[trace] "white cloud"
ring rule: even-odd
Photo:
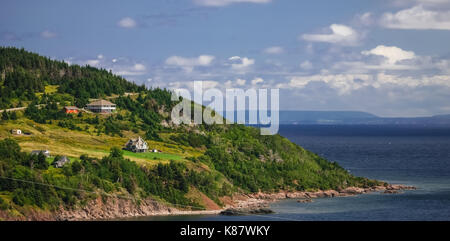
[[[296,76],[292,77],[287,85],[280,85],[277,87],[284,88],[305,88],[309,83],[314,82],[323,82],[336,89],[338,88],[339,94],[349,94],[353,90],[359,89],[363,86],[365,81],[371,80],[372,76],[365,74],[317,74],[319,75],[303,76]]]
[[[104,55],[100,54],[98,54],[96,59],[90,59],[82,61],[78,61],[80,65],[88,65],[94,67],[101,67],[103,61],[102,60],[104,59]],[[104,64],[103,65],[104,67]]]
[[[168,87],[176,91],[176,89],[187,88],[187,89],[197,91],[195,90],[194,89],[194,82],[192,81],[173,81],[168,84]],[[215,88],[219,86],[219,82],[211,80],[201,80],[203,89],[208,89]]]
[[[124,17],[126,18],[123,18],[117,23],[119,27],[126,28],[133,28],[137,26],[137,24],[135,20],[129,17]]]
[[[51,39],[49,38],[54,38],[58,35],[57,34],[49,30],[46,30],[42,32],[41,31],[40,35],[42,38]]]
[[[383,73],[379,73],[376,77],[376,82],[372,85],[377,88],[383,85],[390,84],[412,87],[427,86],[445,86],[450,87],[450,75],[437,75],[425,76],[427,75],[419,76],[406,76],[390,75]]]
[[[167,59],[165,63],[168,65],[177,66],[182,68],[187,72],[192,72],[195,66],[210,66],[213,61],[216,57],[209,55],[202,55],[196,58],[188,58],[177,56],[172,56]]]
[[[255,61],[256,60],[245,57],[234,56],[229,58],[230,61],[235,62],[231,64],[233,70],[244,70],[249,67],[255,64]]]
[[[406,51],[394,46],[388,46],[380,45],[375,48],[368,51],[362,51],[363,56],[364,55],[372,55],[383,56],[388,64],[395,64],[403,60],[405,60],[412,59],[416,57],[414,52],[410,51]]]
[[[377,89],[388,86],[410,87],[413,88],[427,86],[443,86],[450,87],[450,75],[437,75],[407,76],[397,75],[391,74],[387,74],[383,72],[375,74],[320,74],[308,76],[292,76],[287,84],[280,84],[276,87],[287,89],[297,88],[298,89],[304,89],[311,83],[325,83],[330,87],[337,90],[339,95],[347,95],[354,91],[367,87],[375,88]]]
[[[219,84],[220,83],[216,81],[206,80],[207,81],[202,81],[202,85],[204,89],[209,89],[217,87]]]
[[[361,15],[357,15],[358,24],[361,24],[367,26],[372,25],[375,21],[374,22],[374,17],[372,13],[371,12],[367,12]]]
[[[382,17],[380,21],[381,26],[388,28],[397,29],[415,29],[424,30],[428,29],[441,30],[450,30],[450,11],[437,11],[425,9],[422,5],[419,5],[408,9],[402,10],[396,13],[385,13]]]
[[[281,54],[285,51],[284,50],[282,47],[278,46],[275,46],[267,48],[264,50],[264,53],[269,54]]]
[[[307,70],[312,69],[313,67],[312,63],[309,61],[305,61],[300,64],[300,68]]]
[[[135,64],[130,66],[115,66],[112,70],[114,74],[125,76],[133,76],[144,75],[146,72],[146,66],[142,64],[138,63]]]
[[[357,33],[354,29],[348,26],[339,24],[333,24],[329,26],[331,33],[327,34],[304,34],[300,37],[306,41],[319,42],[324,42],[342,45],[357,45],[361,39],[361,35]]]
[[[382,63],[369,63],[362,61],[341,61],[334,64],[333,63],[332,69],[344,73],[366,73],[370,71],[379,70],[394,70],[398,71],[405,70],[415,70],[420,69],[420,67],[416,65],[412,64],[390,64],[385,61]]]
[[[242,59],[238,56],[234,56],[229,58],[230,61],[238,60]]]
[[[98,66],[100,63],[101,62],[97,59],[93,60],[87,60],[85,61],[85,65],[88,65],[94,67],[98,67]]]
[[[137,63],[137,65],[136,63],[133,67],[134,70],[138,71],[142,71],[146,70],[146,69],[145,65]]]
[[[237,80],[236,78],[236,84],[240,86],[244,86],[246,82],[246,81],[247,80],[238,78]]]
[[[252,85],[254,85],[264,82],[264,80],[263,79],[258,77],[259,78],[256,78],[251,81]]]
[[[194,4],[195,2],[197,5],[213,7],[220,7],[229,5],[235,3],[257,3],[255,4],[268,3],[272,1],[270,0],[194,0]]]

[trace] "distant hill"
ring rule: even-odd
[[[349,124],[357,122],[362,122],[380,118],[372,114],[366,112],[356,111],[280,111],[280,123],[283,124]]]
[[[325,124],[334,125],[450,125],[450,115],[439,115],[427,117],[380,117],[366,112],[354,111],[280,111],[280,124],[318,124],[327,125]]]

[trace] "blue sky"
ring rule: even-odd
[[[0,45],[22,47],[40,54],[71,63],[106,68],[130,80],[152,86],[172,88],[191,87],[194,80],[203,80],[207,86],[221,89],[228,88],[280,88],[280,109],[289,110],[357,110],[370,112],[382,116],[420,116],[450,113],[450,19],[450,0],[348,0],[344,1],[322,0],[311,1],[283,0],[167,0],[133,1],[98,0],[94,1],[42,0],[38,1],[4,0],[0,12]]]

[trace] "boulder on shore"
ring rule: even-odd
[[[384,194],[397,194],[402,193],[397,190],[386,190],[385,189]]]
[[[270,209],[266,208],[262,208],[252,209],[245,208],[241,209],[230,208],[220,212],[220,215],[233,216],[245,215],[258,214],[269,214],[274,213],[274,211]]]

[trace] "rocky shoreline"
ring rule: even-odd
[[[344,197],[378,192],[388,194],[396,194],[401,193],[402,190],[415,190],[416,188],[412,186],[391,184],[386,186],[377,186],[365,188],[351,187],[339,190],[323,190],[310,192],[306,191],[290,192],[282,191],[275,193],[258,193],[242,195],[241,197],[234,198],[234,204],[226,206],[225,209],[244,209],[242,210],[266,208],[270,205],[268,204],[284,199],[299,199],[299,202],[304,203],[312,202],[313,199],[317,198],[321,198]]]
[[[284,199],[292,199],[307,200],[303,202],[309,202],[315,198],[322,198],[341,197],[357,195],[375,192],[380,192],[392,194],[398,193],[403,190],[412,190],[416,187],[401,185],[388,185],[366,188],[350,187],[340,190],[330,190],[309,192],[305,191],[293,192],[282,191],[274,193],[237,194],[230,198],[223,209],[194,211],[190,210],[183,210],[167,206],[152,199],[143,200],[138,203],[132,200],[124,199],[114,199],[110,198],[103,201],[101,197],[90,201],[82,208],[72,210],[60,209],[52,212],[48,211],[38,211],[30,210],[24,211],[24,216],[12,216],[4,211],[0,211],[0,220],[16,220],[29,221],[33,220],[52,221],[50,220],[65,221],[98,220],[109,220],[139,217],[152,216],[189,215],[198,215],[202,214],[207,215],[219,214],[223,211],[225,215],[238,215],[258,213],[260,212],[265,214],[270,213],[269,204]]]

